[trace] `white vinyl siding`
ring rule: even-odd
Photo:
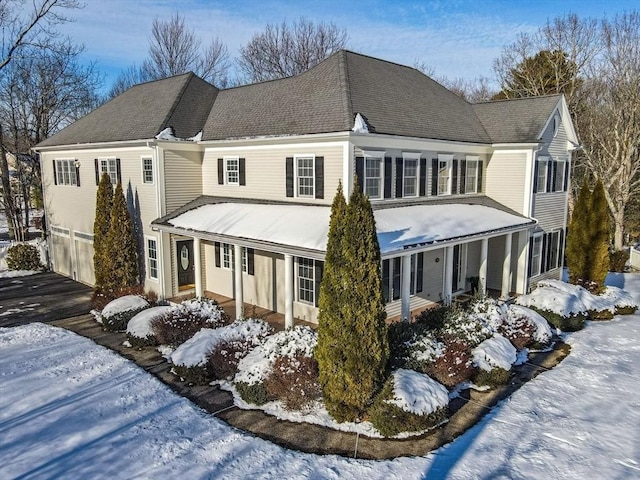
[[[484,164],[484,190],[486,195],[517,212],[526,215],[530,215],[529,207],[529,203],[525,204],[526,192],[530,192],[532,187],[532,183],[526,183],[526,175],[527,153],[523,152],[495,152],[487,163]]]
[[[203,173],[201,163],[201,153],[188,151],[174,151],[164,150],[164,168],[166,211],[169,212],[174,210],[193,200],[202,194],[202,181]]]

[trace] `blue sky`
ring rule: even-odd
[[[420,1],[398,0],[341,1],[329,0],[291,2],[267,0],[220,1],[216,0],[86,0],[86,8],[71,12],[74,22],[63,27],[64,33],[85,46],[84,60],[97,62],[97,66],[105,75],[106,90],[119,72],[132,64],[139,64],[146,58],[152,21],[155,17],[168,18],[176,11],[180,12],[205,42],[217,36],[227,44],[231,57],[237,56],[239,48],[268,23],[297,20],[302,15],[314,21],[329,21],[346,28],[349,36],[348,49],[407,65],[420,61],[435,69],[435,76],[474,78],[480,76],[492,77],[492,61],[500,54],[502,47],[514,41],[520,32],[533,32],[549,19],[569,13],[576,13],[581,17],[612,17],[623,10],[640,9],[640,0],[432,0]]]

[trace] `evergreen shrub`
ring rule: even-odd
[[[615,314],[618,315],[630,315],[635,313],[638,307],[636,306],[626,306],[618,307],[619,306],[615,307]]]
[[[609,256],[609,271],[621,273],[625,271],[626,263],[629,259],[629,252],[626,250],[616,250],[618,251],[611,252]]]
[[[479,386],[484,386],[495,387],[506,384],[509,380],[510,376],[510,372],[502,368],[496,367],[489,371],[481,369],[477,371],[473,378],[474,383]]]
[[[586,319],[586,315],[580,313],[571,315],[566,317],[554,312],[545,309],[541,309],[530,306],[530,308],[544,317],[550,325],[564,332],[571,332],[581,330],[584,326]]]
[[[215,328],[223,325],[227,319],[222,309],[214,300],[204,299],[196,299],[192,300],[187,300],[174,308],[169,312],[153,320],[152,323],[153,330],[159,343],[173,346],[175,347],[187,341],[203,328]]]
[[[213,380],[212,376],[206,366],[198,365],[187,366],[183,365],[173,365],[172,368],[176,375],[180,377],[185,383],[196,385],[208,385]]]
[[[38,250],[34,245],[21,243],[9,247],[6,258],[7,266],[9,270],[23,270],[40,271],[44,268],[40,261],[40,256]]]
[[[247,403],[259,406],[263,405],[271,400],[267,392],[263,382],[259,382],[250,384],[246,382],[235,382],[234,385],[241,398]]]
[[[102,322],[105,329],[109,331],[125,331],[127,327],[128,323],[134,316],[148,308],[148,306],[117,313],[113,315],[107,316],[102,316]]]
[[[447,408],[440,408],[429,414],[422,415],[406,411],[399,406],[393,403],[389,403],[393,398],[393,379],[389,378],[385,383],[382,389],[375,399],[371,407],[368,412],[369,420],[376,429],[385,437],[392,437],[404,432],[418,432],[430,429],[442,423],[447,417]]]
[[[389,366],[391,370],[399,368],[404,368],[408,359],[410,358],[416,347],[415,344],[421,336],[426,334],[429,330],[427,326],[421,323],[397,322],[388,325],[388,340],[390,353],[389,358]]]
[[[318,365],[315,359],[302,354],[298,354],[292,357],[286,356],[279,357],[275,360],[271,372],[264,382],[264,386],[268,396],[281,401],[287,410],[304,410],[321,397],[321,389],[318,375]]]
[[[454,307],[448,306],[438,306],[440,307],[431,308],[427,309],[420,313],[416,319],[416,323],[420,324],[425,325],[427,329],[433,330],[437,330],[441,329],[444,325],[445,319],[452,309]]]

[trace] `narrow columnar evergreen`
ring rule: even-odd
[[[567,237],[566,253],[569,276],[571,283],[583,285],[591,290],[599,291],[603,288],[609,265],[609,258],[608,253],[610,232],[609,217],[603,185],[601,181],[597,182],[595,188],[591,191],[588,179],[585,179],[575,203]]]
[[[325,405],[330,414],[338,421],[351,421],[361,418],[384,382],[389,351],[385,320],[386,314],[383,296],[380,263],[380,253],[373,212],[369,200],[360,190],[356,181],[348,205],[344,209],[341,188],[334,200],[327,250],[327,262],[321,290],[319,335],[317,352]]]
[[[137,257],[138,246],[134,232],[133,223],[127,208],[126,202],[120,181],[116,187],[113,200],[113,206],[111,211],[110,224],[106,245],[103,251],[103,261],[106,266],[105,283],[105,289],[109,295],[113,295],[125,288],[137,285],[139,281],[139,275]]]
[[[96,200],[96,207],[93,231],[93,241],[94,253],[93,260],[95,276],[94,291],[98,294],[103,292],[105,281],[105,274],[108,267],[103,263],[103,258],[105,258],[104,251],[108,235],[113,201],[113,189],[109,175],[104,172],[99,183]]]

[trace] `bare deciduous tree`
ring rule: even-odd
[[[337,27],[334,23],[321,23],[315,24],[309,20],[302,18],[290,25],[285,22],[279,25],[268,24],[263,32],[256,34],[245,46],[240,49],[240,57],[237,61],[248,82],[256,82],[287,77],[299,74],[314,66],[333,53],[341,49],[345,48],[348,37],[345,29]]]
[[[160,79],[192,71],[205,80],[217,86],[222,87],[226,86],[228,82],[227,74],[229,66],[229,56],[227,47],[219,38],[215,38],[206,46],[202,46],[200,38],[186,25],[184,17],[176,13],[167,22],[155,17],[153,22],[148,56],[139,68],[132,66],[122,72],[116,80],[109,93],[109,98],[113,98],[135,84],[147,81]]]

